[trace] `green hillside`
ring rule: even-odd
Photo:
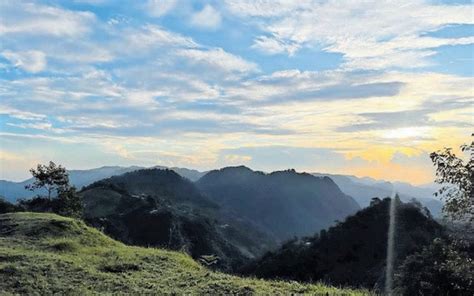
[[[0,292],[16,294],[49,294],[53,293],[80,294],[106,293],[127,294],[131,293],[176,294],[266,294],[270,295],[291,293],[319,295],[366,295],[368,292],[333,288],[322,285],[306,285],[293,282],[270,281],[242,278],[210,271],[194,261],[186,254],[158,249],[127,246],[111,239],[97,230],[86,226],[83,222],[51,214],[37,213],[10,213],[0,215]]]

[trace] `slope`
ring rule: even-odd
[[[197,263],[185,254],[157,249],[126,246],[109,238],[79,221],[51,214],[37,213],[13,213],[0,215],[0,291],[7,294],[98,294],[181,294],[200,295],[204,294],[247,295],[252,293],[269,295],[282,294],[305,293],[317,295],[365,295],[366,291],[345,290],[319,285],[306,285],[293,282],[267,281],[237,277],[210,271]]]
[[[303,240],[290,242],[281,247],[278,251],[267,254],[262,258],[244,269],[244,273],[251,274],[265,278],[282,278],[303,281],[321,280],[339,285],[362,286],[372,288],[383,287],[385,260],[386,256],[390,198],[384,200],[374,199],[370,207],[364,209],[335,226],[323,231],[318,235]],[[402,203],[398,201],[396,213],[398,222],[396,226],[395,241],[395,247],[396,259],[395,266],[408,255],[420,250],[426,245],[432,242],[434,238],[444,236],[444,229],[421,209],[415,204]]]

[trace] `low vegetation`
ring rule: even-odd
[[[341,295],[368,295],[369,291],[361,290],[340,289],[319,284],[302,284],[294,282],[268,281],[233,276],[211,271],[182,253],[151,248],[131,247],[115,241],[96,230],[87,226],[81,221],[48,213],[35,213],[23,212],[0,215],[0,291],[15,294],[91,294],[95,293],[132,294],[152,293],[169,294],[217,294],[234,295],[265,294],[269,295],[282,294]]]

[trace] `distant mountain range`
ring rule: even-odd
[[[414,186],[408,183],[398,182],[389,182],[382,180],[377,180],[367,177],[361,178],[348,175],[342,175],[318,173],[313,173],[314,176],[322,177],[326,176],[330,178],[335,182],[342,192],[354,198],[362,208],[368,206],[372,197],[383,197],[390,196],[394,187],[402,201],[408,201],[415,198],[428,208],[434,216],[439,216],[442,208],[442,203],[437,199],[433,198],[433,194],[438,188],[435,184],[428,186]],[[79,189],[101,179],[134,171],[144,169],[144,167],[134,166],[127,167],[115,166],[106,166],[87,170],[69,170],[70,182]],[[20,198],[30,198],[41,192],[32,192],[25,189],[25,185],[32,183],[33,179],[29,179],[21,182],[16,182],[0,180],[0,195],[10,202],[14,202]],[[169,169],[174,171],[178,174],[194,182],[198,180],[207,173],[191,169],[174,167]],[[153,168],[164,169],[167,167],[161,166],[156,166]]]
[[[353,197],[362,208],[369,206],[370,202],[373,197],[377,197],[382,198],[391,196],[393,192],[397,193],[402,201],[407,202],[416,199],[424,206],[428,208],[433,216],[437,217],[441,216],[442,202],[438,199],[433,198],[433,194],[437,191],[438,187],[436,185],[421,187],[414,186],[408,183],[400,182],[390,182],[382,180],[376,180],[368,177],[360,178],[354,176],[330,174],[314,173],[315,176],[326,176],[331,178],[340,188],[343,192]]]

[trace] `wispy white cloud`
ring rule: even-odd
[[[238,56],[229,53],[220,48],[206,50],[202,49],[188,49],[180,50],[177,55],[189,59],[191,63],[196,64],[200,64],[211,68],[215,70],[222,71],[228,74],[237,73],[248,73],[257,72],[259,69],[257,64],[248,61]]]
[[[311,7],[315,1],[309,0],[296,1],[286,0],[262,0],[258,1],[246,0],[243,1],[239,0],[227,0],[226,3],[230,11],[235,14],[244,17],[281,17],[291,13],[293,13],[303,9],[307,9]]]
[[[3,105],[1,105],[0,112],[0,114],[7,115],[8,115],[14,118],[23,120],[27,121],[36,120],[41,120],[47,117],[46,116],[46,115],[32,112],[24,111],[13,108]]]
[[[74,11],[33,3],[18,1],[3,1],[0,5],[1,16],[0,19],[0,35],[13,34],[51,35],[56,36],[63,36],[70,37],[84,34],[92,30],[92,25],[97,20],[93,13],[85,11]]]
[[[136,50],[148,50],[154,48],[160,47],[174,48],[179,47],[194,48],[199,46],[192,38],[186,37],[180,34],[171,32],[155,25],[146,25],[138,30],[134,29],[127,29],[122,33],[124,37],[124,41],[122,45],[129,45],[129,48],[123,48],[124,50],[128,50],[133,53]]]
[[[269,1],[230,1],[226,3],[205,1],[196,12],[188,2],[185,9],[173,1],[149,1],[150,6],[138,4],[128,12],[120,9],[113,15],[74,10],[78,7],[100,11],[90,0],[88,5],[53,1],[55,7],[31,2],[2,2],[0,9],[1,58],[0,91],[2,126],[2,149],[30,155],[29,159],[46,160],[60,154],[65,165],[141,164],[152,165],[160,162],[169,165],[193,166],[206,169],[242,162],[252,164],[269,152],[266,167],[281,155],[292,154],[280,163],[282,168],[298,162],[302,155],[314,160],[311,164],[300,163],[300,168],[316,168],[321,159],[336,159],[342,171],[344,164],[365,166],[371,161],[378,162],[373,168],[382,175],[388,169],[381,160],[389,162],[397,151],[409,156],[412,151],[431,151],[443,138],[447,145],[460,143],[472,128],[467,126],[472,120],[472,78],[407,69],[429,65],[441,46],[473,44],[473,37],[455,37],[438,38],[429,33],[452,23],[472,23],[468,5],[438,5],[423,1],[399,2]],[[336,62],[326,71],[312,69],[312,54],[322,51],[343,55],[342,65]],[[204,29],[220,29],[204,33],[189,27],[193,21]],[[79,151],[83,158],[68,162],[71,151]],[[113,2],[98,3],[114,11]],[[32,144],[39,147],[35,156],[29,152]],[[370,172],[369,167],[359,170],[354,173]],[[253,50],[274,55],[264,57]],[[239,44],[224,42],[235,38]],[[308,63],[298,55],[303,51]],[[402,168],[389,167],[400,173]],[[275,143],[283,145],[276,150]],[[330,168],[330,163],[320,169]]]
[[[203,9],[193,14],[190,21],[191,24],[198,27],[208,29],[215,29],[219,27],[221,23],[221,17],[222,19],[220,12],[210,5],[205,5]]]
[[[36,73],[41,71],[45,69],[47,63],[46,56],[43,52],[35,50],[26,51],[20,52],[15,52],[7,50],[0,53],[0,54],[12,63],[16,67],[20,68],[24,70],[32,73]]]
[[[144,6],[145,11],[150,15],[154,17],[160,17],[166,14],[176,7],[177,1],[175,0],[148,0]]]
[[[270,53],[285,52],[292,56],[299,47],[316,47],[328,51],[342,54],[345,59],[345,66],[349,68],[380,69],[391,67],[402,67],[407,68],[427,66],[429,57],[435,53],[430,49],[445,45],[469,44],[473,43],[472,38],[451,38],[447,39],[422,37],[425,33],[437,30],[451,24],[474,24],[472,16],[473,5],[439,5],[424,1],[366,1],[362,2],[351,1],[235,1],[230,0],[226,2],[229,11],[241,17],[254,20],[260,29],[268,32],[270,36],[260,36],[256,38],[253,47]]]
[[[53,127],[51,123],[47,122],[40,122],[36,123],[20,123],[22,124],[7,123],[7,125],[15,127],[17,127],[25,129],[29,129],[48,130],[52,130]]]
[[[102,5],[110,1],[111,0],[72,0],[76,3],[83,3],[91,5]]]
[[[290,56],[294,55],[300,47],[300,45],[294,42],[281,40],[277,37],[258,36],[254,41],[252,48],[258,49],[264,53],[271,54],[286,53]]]

